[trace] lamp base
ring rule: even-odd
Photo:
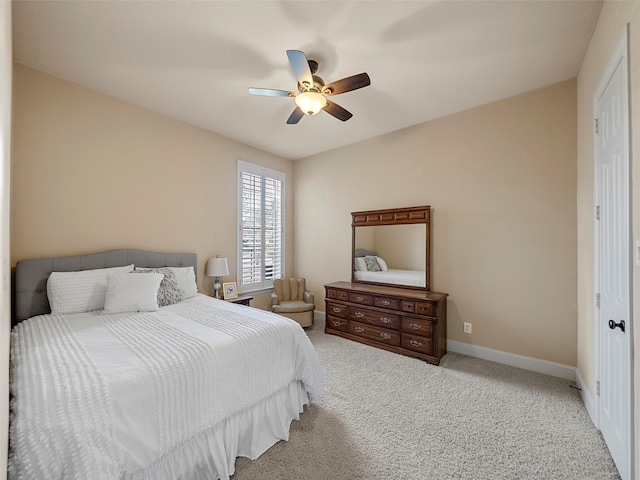
[[[219,277],[217,277],[215,278],[214,289],[214,296],[216,299],[220,299],[221,298],[220,294],[221,284],[219,281]]]

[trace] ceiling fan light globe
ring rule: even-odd
[[[326,98],[321,94],[316,92],[308,91],[297,94],[295,98],[295,103],[305,114],[309,115],[313,115],[317,114],[320,110],[326,106],[327,102]]]

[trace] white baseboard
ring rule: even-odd
[[[595,397],[592,392],[588,389],[583,377],[579,369],[576,369],[576,382],[577,386],[581,389],[581,395],[586,409],[594,425],[599,429],[597,416],[596,413],[596,401]]]
[[[447,350],[452,352],[466,355],[491,361],[557,377],[566,379],[572,381],[576,381],[576,368],[561,364],[519,355],[464,343],[452,340],[447,340]],[[325,321],[325,312],[314,310],[314,321]],[[582,386],[583,390],[583,398],[585,390]]]
[[[447,340],[447,350],[453,352],[512,366],[569,380],[576,381],[576,368],[561,364],[492,349],[464,343],[452,340]]]

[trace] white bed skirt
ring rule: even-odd
[[[299,414],[303,412],[304,405],[311,403],[301,381],[293,381],[288,386],[256,404],[224,420],[216,426],[201,433],[185,442],[143,471],[137,472],[131,478],[155,480],[162,478],[189,478],[195,480],[209,480],[216,479],[227,480],[234,474],[236,458],[241,457],[256,459],[277,442],[281,440],[288,440],[291,421],[299,419]]]
[[[228,479],[233,473],[238,455],[254,459],[280,440],[288,440],[290,423],[303,411],[303,406],[316,400],[322,387],[323,371],[311,342],[298,323],[278,315],[199,295],[155,312],[136,312],[108,315],[99,311],[67,315],[44,315],[21,322],[12,333],[12,450],[9,456],[9,480],[50,480],[181,479]]]

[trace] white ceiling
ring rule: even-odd
[[[601,1],[317,1],[83,1],[14,1],[13,6],[14,58],[17,62],[218,133],[238,141],[290,159],[298,159],[578,76],[601,6]],[[344,123],[323,112],[291,126],[284,123],[295,106],[292,98],[249,96],[248,87],[296,90],[296,82],[284,51],[297,48],[319,63],[318,73],[327,83],[357,73],[368,72],[372,86],[332,97],[333,101],[355,114]]]

